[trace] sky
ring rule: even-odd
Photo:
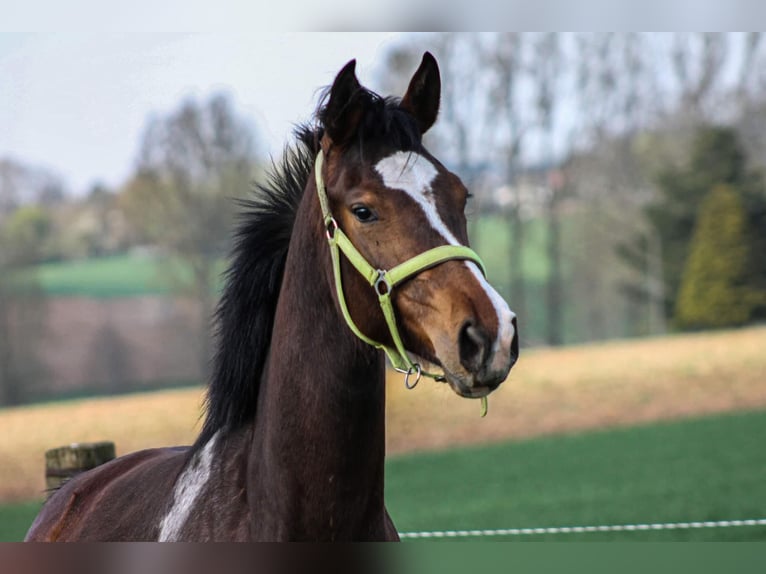
[[[125,181],[132,169],[143,128],[150,114],[168,114],[186,97],[206,98],[219,90],[230,94],[238,111],[251,119],[259,136],[259,153],[279,156],[295,123],[309,119],[316,104],[319,89],[329,84],[343,65],[352,58],[357,58],[357,73],[362,83],[376,90],[375,70],[381,65],[387,48],[401,39],[398,33],[266,33],[251,34],[0,34],[0,158],[9,157],[32,165],[49,168],[62,177],[69,191],[82,195],[96,182],[115,188]]]

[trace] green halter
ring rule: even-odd
[[[486,276],[485,267],[477,253],[465,246],[445,245],[430,249],[415,256],[388,270],[375,269],[355,247],[344,232],[339,227],[331,212],[322,173],[323,169],[324,153],[320,150],[316,160],[315,169],[316,186],[331,254],[337,296],[344,319],[353,333],[364,342],[385,352],[394,368],[400,372],[405,373],[405,383],[408,388],[413,388],[423,375],[438,380],[445,380],[442,375],[425,372],[418,363],[412,361],[406,351],[397,327],[395,313],[391,297],[394,288],[423,271],[450,260],[467,260],[476,263]],[[393,348],[368,337],[356,326],[349,312],[343,289],[340,265],[340,251],[377,293],[378,300],[394,344]],[[486,397],[482,402],[482,412],[486,415]],[[414,374],[416,378],[414,382],[410,384],[409,379]]]

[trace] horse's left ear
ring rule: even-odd
[[[351,59],[337,75],[331,88],[329,100],[324,109],[321,119],[327,134],[335,145],[344,146],[356,131],[363,114],[363,103],[359,96],[361,87],[355,73],[356,61]]]
[[[420,65],[411,80],[406,93],[401,102],[401,107],[411,113],[418,122],[421,133],[425,133],[435,122],[439,111],[441,88],[441,83],[438,65],[433,55],[429,52],[425,52]]]

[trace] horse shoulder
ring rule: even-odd
[[[188,448],[184,447],[143,450],[123,456],[73,478],[50,496],[27,534],[26,541],[40,541],[157,540],[160,517],[172,500],[173,486],[186,461]]]

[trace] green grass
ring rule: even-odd
[[[766,449],[762,440],[766,433],[766,411],[562,437],[553,437],[486,447],[411,456],[390,460],[387,472],[387,504],[400,531],[476,529],[696,521],[766,517]],[[720,529],[526,536],[507,538],[518,540],[698,540],[766,540],[766,526]]]
[[[0,506],[0,542],[17,542],[22,540],[39,510],[41,505],[40,501],[11,504]]]
[[[387,505],[400,531],[533,527],[717,520],[766,517],[766,449],[762,446],[766,430],[766,412],[752,412],[578,435],[543,438],[521,442],[393,458],[387,464]],[[507,538],[513,540],[603,541],[607,540],[644,541],[766,540],[766,526],[741,528],[527,536]],[[20,540],[36,515],[37,503],[0,506],[0,541]]]
[[[169,289],[167,283],[162,281],[158,273],[158,261],[152,258],[145,258],[126,255],[84,260],[45,264],[38,267],[38,276],[41,286],[46,293],[56,296],[71,296],[75,295],[104,298],[164,293]]]
[[[511,264],[508,259],[511,225],[506,218],[496,215],[486,215],[472,224],[476,227],[472,232],[473,246],[482,257],[488,270],[490,280],[499,287],[505,288],[509,280],[507,270]],[[534,283],[544,283],[547,279],[550,272],[548,258],[546,254],[547,229],[544,220],[539,219],[525,221],[525,239],[523,261],[523,274],[527,281]]]
[[[524,317],[523,342],[533,344],[543,340],[547,329],[546,324],[548,312],[547,283],[550,272],[550,264],[547,252],[548,231],[546,221],[539,218],[524,221],[525,236],[523,252],[522,267],[525,287],[527,312]],[[514,299],[510,285],[510,269],[519,262],[509,261],[509,248],[512,229],[508,220],[501,215],[485,215],[472,223],[471,237],[473,246],[481,256],[487,268],[489,281],[508,302],[513,306]],[[564,302],[563,340],[570,344],[582,341],[581,327],[571,320],[573,309]],[[582,224],[582,217],[576,214],[571,214],[562,220],[562,233],[565,238],[578,226]],[[567,276],[570,264],[565,256],[563,274]]]
[[[112,298],[147,295],[166,294],[173,290],[170,270],[174,278],[185,280],[187,275],[181,263],[166,259],[126,255],[43,264],[37,267],[37,277],[44,292],[52,296],[81,296],[97,298]],[[223,272],[225,263],[221,261],[218,265],[217,273]]]

